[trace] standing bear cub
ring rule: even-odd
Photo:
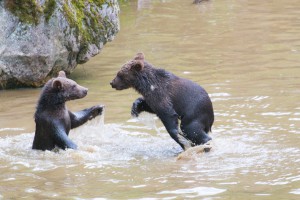
[[[143,96],[134,101],[131,111],[132,115],[137,117],[143,111],[156,114],[160,118],[171,137],[185,150],[192,146],[204,144],[212,139],[208,134],[211,130],[212,125],[214,121],[214,115],[212,103],[206,91],[199,85],[189,80],[178,77],[173,74],[162,69],[155,68],[143,59],[145,58],[143,53],[138,53],[132,60],[123,65],[121,69],[111,83],[111,86],[117,90],[122,90],[132,87]],[[180,131],[178,125],[178,120],[181,120]]]
[[[78,99],[85,97],[87,94],[88,89],[81,86],[71,79],[66,78],[65,72],[60,71],[57,78],[53,78],[46,83],[41,93],[35,114],[36,129],[32,148],[40,150],[53,150],[56,146],[62,149],[70,148],[74,149],[78,148],[76,144],[68,138],[69,130],[79,126],[101,114],[103,110],[103,106],[98,105],[75,113],[73,113],[66,108],[65,103],[66,101]]]

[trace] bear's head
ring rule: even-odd
[[[84,97],[87,95],[88,89],[84,87],[81,86],[74,81],[70,79],[67,78],[65,73],[64,71],[60,71],[58,77],[53,79],[52,82],[51,86],[53,91],[66,101],[70,100],[79,99]]]
[[[133,86],[133,84],[136,80],[138,73],[143,70],[144,66],[144,61],[145,57],[143,53],[137,53],[135,57],[134,58],[123,65],[120,70],[117,74],[115,78],[110,82],[111,86],[117,90],[120,90],[127,89]]]

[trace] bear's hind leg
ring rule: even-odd
[[[184,135],[187,139],[191,140],[194,145],[201,145],[206,143],[212,139],[205,131],[205,129],[203,125],[197,121],[195,120],[192,121],[188,123],[184,121],[182,121],[180,127]]]
[[[160,118],[168,132],[171,137],[181,146],[183,150],[185,150],[191,147],[191,142],[182,136],[180,133],[178,125],[178,115],[176,114],[163,114],[161,113],[157,115]]]

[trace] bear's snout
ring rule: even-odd
[[[88,92],[88,88],[87,88],[80,86],[79,89],[78,97],[76,98],[84,98],[86,96]]]
[[[122,85],[120,85],[117,81],[113,80],[114,81],[110,82],[111,87],[117,90],[122,90],[122,88],[123,90]]]
[[[110,82],[111,87],[117,90],[122,90],[127,89],[131,86],[125,81],[119,80],[121,79],[117,77]]]
[[[110,84],[112,88],[116,88],[116,84],[115,86],[114,81],[111,81]]]
[[[86,88],[84,88],[83,92],[84,96],[86,96],[88,92],[88,89]]]

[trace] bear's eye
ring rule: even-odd
[[[72,85],[72,87],[70,88],[75,89],[76,87],[76,85]]]

